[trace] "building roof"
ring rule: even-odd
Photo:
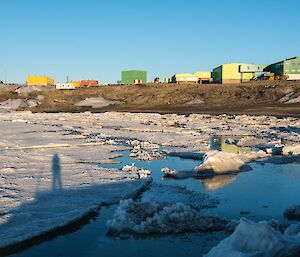
[[[192,76],[197,77],[195,74],[191,73],[178,73],[173,76],[187,77],[194,77]]]
[[[297,56],[293,57],[285,59],[286,60],[291,60],[295,59],[300,58],[300,56]]]
[[[146,72],[148,71],[140,70],[126,70],[124,71],[121,72]]]

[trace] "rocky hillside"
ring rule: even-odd
[[[214,84],[206,85],[184,84],[179,85],[169,84],[127,85],[119,86],[113,85],[94,88],[80,88],[73,91],[61,91],[45,87],[20,87],[2,86],[0,90],[0,108],[3,110],[13,109],[24,110],[30,110],[36,112],[51,112],[70,111],[74,112],[83,111],[121,111],[144,112],[163,112],[186,113],[245,113],[272,114],[282,116],[300,116],[300,82],[276,81],[261,81],[241,84],[218,85]],[[85,104],[80,104],[83,100]]]

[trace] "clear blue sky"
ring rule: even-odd
[[[233,0],[88,0],[0,0],[0,81],[6,76],[8,82],[25,82],[27,75],[49,75],[61,82],[65,81],[67,74],[72,80],[97,79],[101,82],[115,82],[120,79],[122,69],[142,69],[148,71],[148,81],[157,76],[161,78],[180,72],[192,72],[209,70],[223,63],[230,62],[271,63],[289,57],[300,55],[300,0],[255,0],[249,1]]]

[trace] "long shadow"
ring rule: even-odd
[[[147,187],[140,184],[136,185],[139,181],[129,181],[110,184],[95,185],[81,189],[65,189],[62,194],[58,194],[51,191],[38,192],[35,197],[35,202],[31,203],[25,203],[13,211],[13,216],[5,223],[0,226],[0,241],[4,242],[9,236],[9,240],[16,240],[12,243],[0,248],[0,256],[6,256],[23,251],[31,247],[52,239],[60,235],[68,234],[76,231],[88,223],[98,215],[101,206],[117,203],[122,199],[139,197],[140,194],[145,191]],[[71,214],[75,209],[82,208],[83,202],[91,202],[86,207],[75,214]],[[133,187],[137,189],[132,194],[123,194]],[[54,204],[58,202],[61,203],[56,206]],[[57,217],[63,217],[58,221]],[[69,218],[64,219],[65,215]],[[48,209],[44,208],[48,205]]]
[[[55,154],[52,159],[52,191],[57,192],[61,192],[63,189],[62,181],[61,176],[61,170],[60,159],[58,155],[59,154]]]
[[[62,187],[61,170],[59,155],[54,155],[52,162],[52,172],[53,178],[51,190],[35,192],[35,202],[25,203],[10,212],[12,216],[4,223],[0,225],[0,256],[6,256],[23,251],[33,246],[52,239],[60,235],[72,233],[88,223],[99,214],[100,206],[117,203],[122,199],[133,197],[139,197],[140,194],[145,191],[147,187],[142,180],[133,180],[108,184],[102,184],[86,186],[82,188],[68,189]]]

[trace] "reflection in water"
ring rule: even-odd
[[[226,152],[231,153],[248,153],[254,151],[258,151],[258,149],[254,147],[241,147],[234,144],[231,144],[225,143],[226,139],[228,139],[228,137],[218,136],[211,136],[210,139],[210,150],[214,150]],[[234,138],[236,138],[235,136]]]
[[[219,176],[215,176],[211,178],[203,179],[203,184],[206,189],[212,191],[222,188],[228,184],[229,184],[234,181],[235,181],[236,175],[221,175]]]
[[[61,174],[61,170],[60,159],[58,155],[59,154],[55,154],[52,159],[52,190],[55,191],[62,191],[63,187],[62,185]]]
[[[210,150],[213,150],[222,151],[222,146],[221,148],[222,142],[222,137],[220,136],[211,136],[210,139]]]

